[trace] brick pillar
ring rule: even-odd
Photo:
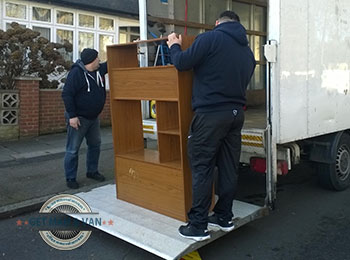
[[[101,126],[110,126],[111,124],[111,120],[110,103],[110,92],[108,89],[106,92],[106,100],[103,111],[101,113],[100,118]]]
[[[39,83],[42,78],[23,77],[19,77],[21,78],[16,78],[16,87],[19,91],[20,108],[19,115],[19,134],[20,138],[24,137],[37,136],[39,135]]]

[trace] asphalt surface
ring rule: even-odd
[[[270,259],[293,259],[341,260],[350,259],[350,189],[342,192],[337,192],[325,190],[318,185],[316,175],[312,166],[305,164],[297,167],[288,176],[280,177],[278,187],[278,198],[275,210],[270,212],[270,216],[254,221],[199,249],[200,256],[203,260]],[[17,226],[17,220],[27,220],[38,215],[38,210],[33,212],[20,215],[10,218],[0,220],[0,259],[7,259],[103,259],[140,259],[151,260],[160,258],[122,240],[107,234],[99,230],[93,230],[92,235],[80,248],[69,251],[59,251],[48,246],[41,238],[38,231],[27,225]],[[245,170],[240,177],[240,188],[239,195],[242,200],[259,203],[262,201],[261,197],[265,177]],[[59,164],[61,160],[57,159],[50,161],[51,165]]]
[[[102,140],[99,170],[106,178],[106,182],[100,183],[85,177],[86,170],[85,165],[86,144],[83,142],[80,152],[78,172],[77,180],[81,187],[77,190],[71,190],[67,188],[64,175],[63,166],[63,161],[65,149],[66,137],[66,133],[61,133],[14,141],[4,142],[0,143],[0,219],[26,212],[34,210],[40,207],[42,203],[52,196],[62,193],[75,193],[88,190],[114,181],[114,162],[113,141],[111,128],[102,128],[101,131]]]
[[[36,216],[43,202],[54,195],[62,193],[76,193],[114,182],[114,164],[111,128],[104,128],[100,161],[100,170],[106,177],[107,181],[100,183],[85,177],[85,146],[82,147],[79,164],[78,181],[81,185],[80,190],[69,190],[66,186],[63,171],[63,164],[65,133],[0,144],[0,259],[7,259],[129,259],[159,259],[158,257],[124,241],[96,229],[86,243],[77,249],[69,251],[60,251],[50,247],[41,238],[38,231],[27,225],[17,225],[18,220],[24,221]],[[254,221],[199,249],[200,256],[204,259],[328,259],[341,260],[350,259],[350,189],[340,192],[325,190],[318,185],[316,173],[313,166],[305,163],[296,167],[286,176],[279,176],[276,209],[267,217]],[[265,190],[265,177],[243,168],[240,175],[238,196],[240,200],[259,205],[264,204]]]

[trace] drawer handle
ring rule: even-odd
[[[129,172],[130,176],[134,179],[136,179],[137,175],[136,177],[136,171],[134,169],[130,168],[129,167]]]

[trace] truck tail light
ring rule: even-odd
[[[250,167],[253,171],[261,173],[266,173],[266,160],[265,158],[253,157],[250,160]],[[277,165],[277,174],[280,175],[286,175],[288,172],[288,165],[287,161],[283,160],[278,160]]]

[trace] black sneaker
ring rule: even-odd
[[[79,185],[77,181],[75,180],[77,179],[67,179],[66,182],[68,188],[73,189],[78,189],[79,187]]]
[[[86,174],[87,178],[90,178],[101,182],[105,181],[105,177],[101,174],[99,172],[89,173],[89,172]]]
[[[179,227],[178,231],[181,237],[188,238],[195,240],[196,241],[201,241],[205,240],[210,239],[210,235],[208,230],[200,229],[197,228],[190,224],[188,224]]]
[[[224,219],[217,217],[214,213],[214,215],[208,217],[208,225],[213,227],[217,227],[221,230],[225,232],[229,232],[233,230],[235,226],[232,220],[230,221],[225,221]]]

